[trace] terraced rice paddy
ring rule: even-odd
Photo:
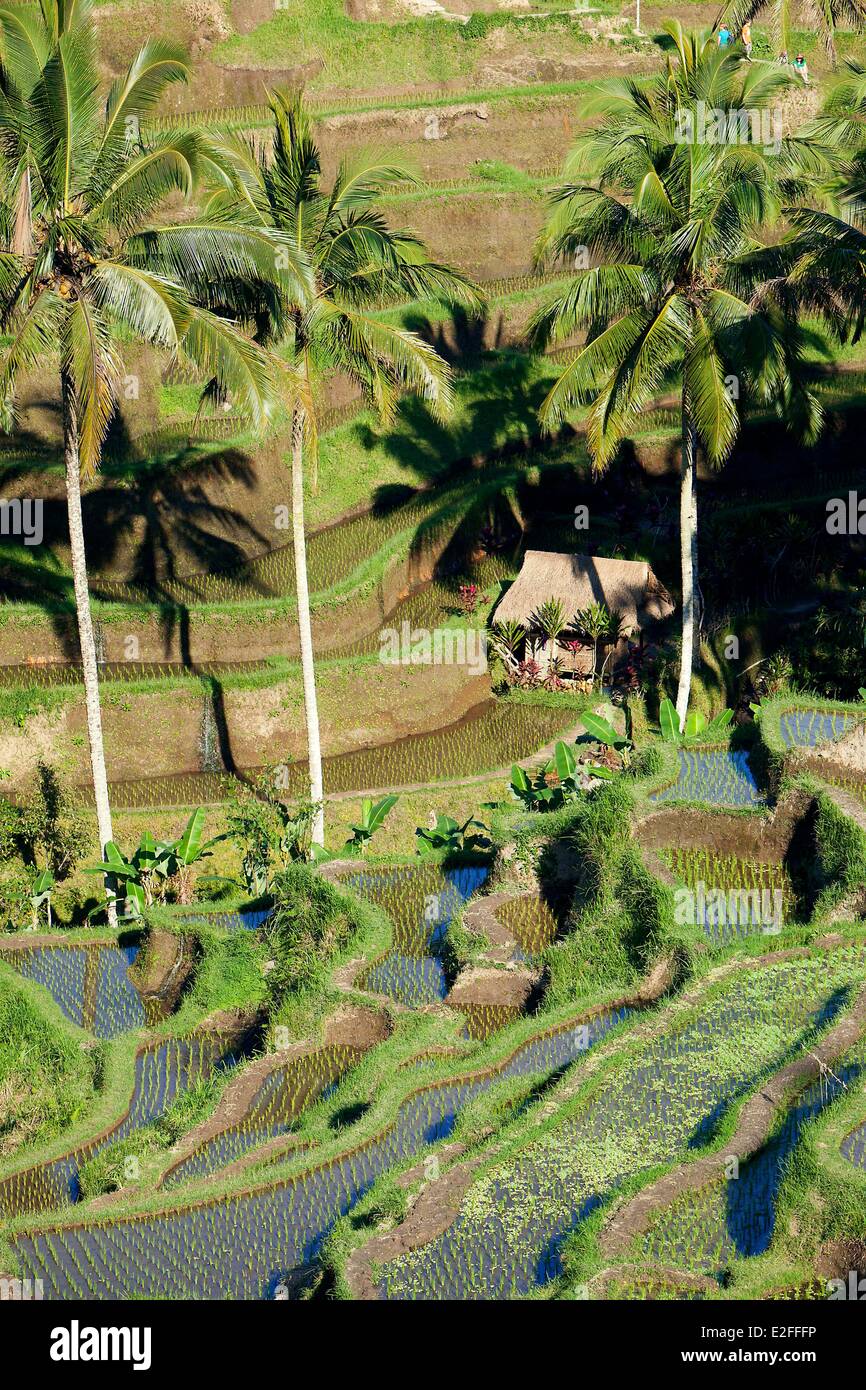
[[[844,1140],[841,1146],[842,1155],[849,1161],[857,1166],[866,1170],[866,1122],[852,1131]]]
[[[763,930],[785,925],[795,913],[796,900],[790,877],[783,864],[748,860],[731,855],[722,855],[709,848],[666,847],[659,853],[679,881],[693,892],[698,920],[693,924],[701,926],[710,940],[721,941]]]
[[[747,751],[699,751],[688,749],[679,749],[679,770],[677,778],[671,785],[651,794],[650,801],[657,803],[676,801],[699,801],[715,805],[737,807],[763,804],[763,799],[752,771]]]
[[[362,1055],[359,1049],[345,1046],[328,1046],[291,1058],[267,1076],[252,1099],[248,1111],[241,1120],[210,1138],[170,1170],[160,1185],[164,1188],[171,1188],[189,1180],[205,1176],[217,1171],[259,1145],[288,1133],[299,1115],[312,1100],[321,1097]]]
[[[45,1210],[76,1202],[80,1194],[79,1172],[82,1165],[108,1146],[128,1137],[156,1120],[189,1088],[236,1063],[239,1056],[234,1042],[218,1032],[204,1032],[185,1039],[171,1039],[150,1045],[136,1054],[133,1089],[128,1110],[119,1123],[104,1134],[62,1157],[14,1174],[0,1183],[0,1209],[8,1216]]]
[[[92,945],[78,946],[58,944],[3,952],[2,957],[23,975],[48,989],[67,1018],[101,1038],[108,1039],[155,1021],[160,1012],[158,1004],[147,1008],[127,973],[138,955],[139,946]]]
[[[390,950],[360,974],[357,983],[360,988],[383,994],[414,1009],[445,997],[448,987],[443,967],[436,954],[456,910],[483,885],[488,873],[485,867],[471,867],[443,870],[436,864],[426,865],[406,865],[384,870],[369,869],[344,874],[341,881],[360,895],[383,909],[393,923],[393,942]]]
[[[475,1041],[485,1040],[520,1016],[520,1011],[517,1006],[487,1003],[462,1002],[454,1005],[466,1017],[465,1037]]]
[[[495,911],[496,918],[517,941],[520,947],[520,956],[531,957],[541,953],[554,941],[560,928],[562,915],[561,911],[555,911],[544,897],[539,894],[524,894],[507,900],[499,905]]]
[[[125,1220],[99,1220],[25,1233],[13,1242],[27,1276],[44,1279],[46,1299],[145,1298],[268,1299],[294,1269],[313,1260],[329,1227],[389,1168],[449,1135],[458,1112],[490,1086],[516,1076],[544,1076],[571,1064],[626,1016],[626,1010],[595,1017],[588,1025],[571,1024],[529,1040],[505,1063],[493,1071],[417,1091],[399,1106],[393,1124],[351,1152],[284,1182],[208,1203]]]
[[[177,918],[190,925],[202,924],[229,931],[238,929],[255,930],[262,926],[271,915],[271,908],[260,908],[223,912],[194,914],[196,912],[185,912]]]
[[[800,1139],[805,1124],[820,1114],[844,1088],[856,1083],[863,1075],[866,1052],[862,1047],[835,1068],[836,1076],[807,1088],[788,1112],[779,1130],[758,1154],[741,1166],[737,1177],[699,1192],[682,1196],[655,1224],[639,1244],[643,1259],[711,1276],[721,1281],[734,1259],[755,1257],[767,1250],[774,1234],[778,1193],[785,1166]]]
[[[260,671],[267,664],[261,661],[203,662],[190,667],[179,662],[132,661],[128,662],[98,662],[97,670],[100,681],[147,681],[195,675],[208,676],[242,675]],[[21,686],[44,688],[83,684],[82,666],[78,663],[46,662],[42,663],[0,664],[0,688]]]
[[[323,774],[326,795],[428,784],[455,779],[466,779],[499,769],[532,756],[575,721],[566,709],[509,702],[507,698],[485,703],[460,720],[434,731],[323,758]],[[179,773],[111,783],[112,805],[120,809],[216,804],[228,797],[237,781],[227,773]],[[287,766],[286,795],[290,798],[303,797],[307,783],[306,763],[298,761]],[[244,776],[253,781],[264,769],[245,769]],[[92,797],[83,786],[80,793],[86,804]]]
[[[470,1190],[453,1225],[427,1245],[384,1266],[380,1295],[389,1299],[501,1299],[524,1295],[560,1274],[562,1240],[625,1179],[709,1142],[727,1109],[803,1048],[844,1006],[853,987],[861,984],[866,951],[858,946],[813,959],[780,963],[735,978],[722,992],[605,1077],[593,1097],[510,1160],[480,1177]]]
[[[214,604],[245,602],[263,598],[292,597],[296,591],[293,544],[286,544],[222,569],[164,578],[155,589],[124,582],[95,579],[93,585],[95,593],[115,600],[134,603],[159,601],[183,604],[197,603]],[[332,588],[337,576],[347,576],[402,532],[411,535],[424,519],[428,509],[422,503],[411,501],[390,511],[371,511],[335,526],[309,534],[307,541],[307,559],[310,592],[314,594]]]
[[[830,712],[813,709],[799,709],[782,712],[779,720],[782,742],[786,748],[799,747],[814,747],[820,743],[838,739],[858,722],[854,716],[846,712]]]

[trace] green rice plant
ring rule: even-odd
[[[780,891],[783,896],[783,909],[786,917],[795,911],[796,897],[789,873],[782,863],[746,859],[735,855],[722,854],[711,847],[689,848],[668,845],[658,852],[677,878],[687,887],[695,889],[700,882],[706,887],[726,891],[730,889]]]
[[[363,1055],[358,1048],[340,1045],[331,1045],[292,1056],[268,1074],[254,1095],[245,1114],[237,1121],[206,1140],[186,1157],[169,1169],[161,1184],[163,1188],[173,1188],[184,1182],[214,1173],[259,1145],[288,1133],[306,1107],[328,1090]]]
[[[518,942],[523,953],[528,956],[539,955],[554,941],[560,929],[563,916],[562,910],[554,910],[546,898],[539,894],[529,893],[508,899],[499,905],[494,913],[496,917]]]
[[[520,1011],[516,1006],[489,1003],[467,1002],[455,1002],[451,1006],[465,1016],[466,1022],[464,1036],[475,1041],[483,1041],[519,1017]]]
[[[376,792],[393,788],[409,788],[496,771],[513,761],[528,758],[564,727],[572,717],[565,708],[516,702],[507,697],[486,703],[457,722],[432,732],[411,736],[391,742],[323,758],[325,795],[341,792]],[[111,783],[112,803],[118,810],[214,804],[226,799],[238,786],[235,778],[223,773],[188,773]],[[300,761],[286,766],[285,793],[287,800],[302,801],[308,784],[305,763]],[[243,778],[254,781],[265,769],[245,769]],[[87,800],[87,790],[82,788],[82,799]]]

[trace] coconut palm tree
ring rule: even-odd
[[[339,370],[359,385],[385,424],[392,419],[400,391],[418,391],[438,416],[447,411],[451,397],[449,369],[437,353],[418,337],[376,314],[375,309],[392,299],[436,298],[479,306],[479,294],[463,276],[430,260],[421,242],[411,234],[390,228],[375,203],[391,184],[412,179],[409,171],[396,163],[365,159],[342,163],[329,189],[323,183],[320,153],[299,96],[277,93],[269,96],[274,136],[270,147],[234,134],[216,141],[224,165],[207,212],[214,217],[241,216],[251,228],[280,229],[311,265],[312,281],[309,288],[248,302],[248,310],[256,316],[261,340],[280,342],[299,375],[300,386],[291,421],[292,508],[299,633],[308,744],[310,798],[317,808],[312,839],[319,846],[324,840],[323,780],[305,548],[304,495],[304,452],[309,452],[311,490],[317,491],[317,389],[323,374]]]
[[[8,336],[0,352],[0,406],[4,428],[13,428],[16,389],[23,373],[48,361],[56,364],[60,398],[73,582],[86,700],[87,724],[100,844],[103,854],[112,834],[81,506],[81,485],[93,479],[123,381],[123,351],[129,341],[143,342],[193,363],[261,427],[272,410],[281,382],[269,355],[213,307],[226,276],[252,286],[267,282],[288,293],[308,277],[303,257],[281,232],[195,218],[177,227],[162,223],[157,214],[167,195],[189,195],[207,158],[206,145],[197,132],[145,134],[142,118],[155,106],[169,84],[187,80],[188,66],[178,50],[159,40],[147,43],[104,98],[100,97],[94,31],[87,0],[42,0],[42,9],[20,6],[0,13],[0,332]],[[116,920],[109,892],[109,917]]]
[[[552,216],[538,246],[537,259],[596,264],[573,274],[567,287],[537,312],[531,331],[540,345],[585,330],[586,342],[561,373],[541,408],[541,420],[550,429],[578,404],[588,404],[587,439],[596,472],[607,469],[624,438],[662,388],[677,384],[681,409],[680,517],[682,592],[682,647],[677,703],[681,724],[685,718],[696,651],[697,565],[696,458],[700,444],[711,467],[721,466],[734,445],[745,400],[767,402],[814,433],[821,413],[802,379],[803,339],[794,315],[773,282],[785,260],[767,232],[780,211],[780,198],[799,199],[806,191],[805,179],[796,176],[809,154],[774,131],[744,129],[742,112],[766,113],[789,79],[783,68],[741,64],[733,54],[718,49],[709,33],[686,35],[677,21],[665,26],[675,48],[662,73],[647,86],[624,79],[608,83],[586,114],[603,114],[602,123],[582,138],[565,169],[570,181],[554,191]]]
[[[845,79],[831,92],[813,127],[815,133],[835,154],[831,177],[823,185],[822,207],[795,205],[784,210],[794,234],[788,245],[789,271],[787,285],[801,308],[820,317],[840,342],[858,341],[866,327],[866,68],[851,62]]]

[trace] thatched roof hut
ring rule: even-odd
[[[675,605],[646,562],[529,550],[525,555],[520,573],[501,598],[493,616],[496,622],[512,620],[528,626],[533,613],[548,599],[560,599],[569,624],[576,612],[595,602],[605,603],[609,609],[620,613],[629,634],[671,614]]]

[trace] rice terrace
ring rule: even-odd
[[[838,1303],[866,1300],[866,31],[866,4],[627,0],[170,0],[8,0],[0,5],[0,1317],[44,1316],[51,1361],[117,1359],[159,1369],[163,1320],[212,1300],[227,1305],[226,1339],[247,1338],[241,1304],[300,1303],[299,1324],[340,1303],[564,1303],[570,1331],[593,1303],[629,1311],[603,1334],[622,1358],[808,1361],[822,1369],[858,1324]]]

